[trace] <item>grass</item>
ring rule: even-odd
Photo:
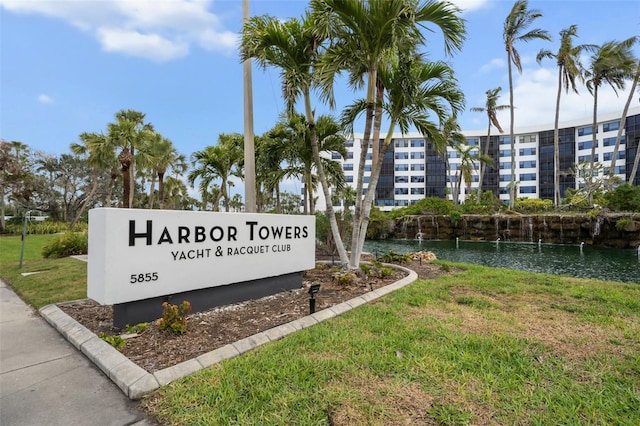
[[[640,286],[464,265],[467,272],[430,281],[419,281],[380,300],[251,352],[207,369],[160,389],[145,400],[145,407],[166,425],[230,424],[379,425],[400,424],[640,424]]]
[[[25,242],[22,268],[19,268],[21,245],[21,237],[0,237],[0,277],[7,283],[11,285],[15,292],[19,295],[28,303],[38,309],[48,304],[86,298],[86,262],[82,262],[72,258],[52,259],[42,259],[42,248],[49,242],[58,237],[57,235],[27,235]],[[23,277],[22,273],[41,272]]]
[[[242,356],[224,362],[162,388],[145,399],[142,405],[165,425],[233,424],[252,425],[277,424],[328,425],[458,424],[602,424],[635,425],[640,423],[640,285],[580,279],[464,265],[465,273],[418,282],[332,320],[301,331]],[[27,301],[35,306],[86,297],[86,264],[72,259],[41,259],[41,249],[53,236],[27,236],[23,269],[18,269],[20,237],[0,237],[0,275]],[[46,269],[44,273],[23,277],[19,273]]]

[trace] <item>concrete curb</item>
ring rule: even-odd
[[[394,283],[315,313],[256,334],[219,348],[182,363],[151,373],[147,372],[89,330],[62,311],[56,304],[48,305],[38,310],[43,318],[102,371],[132,400],[138,400],[147,393],[167,384],[227,359],[243,354],[267,343],[278,340],[297,331],[314,325],[337,316],[414,282],[418,279],[416,272],[397,265],[385,264],[408,273],[408,276]]]

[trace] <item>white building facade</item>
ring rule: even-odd
[[[437,152],[433,143],[417,133],[395,135],[385,156],[374,203],[382,210],[408,206],[426,197],[434,196],[452,198],[453,184],[458,178],[462,161],[458,152],[450,146],[445,154]],[[516,198],[532,198],[553,199],[554,193],[554,124],[515,129],[515,173],[517,188]],[[624,124],[620,122],[620,113],[602,115],[598,117],[595,162],[602,164],[607,174],[610,167],[618,131],[622,125],[623,130],[616,163],[615,175],[623,181],[628,181],[640,143],[640,106],[629,110]],[[582,182],[580,177],[573,176],[572,171],[577,163],[590,160],[592,144],[592,117],[587,118],[559,123],[559,134],[561,197],[570,188],[578,188]],[[482,191],[493,191],[503,202],[508,203],[511,179],[511,148],[509,135],[500,134],[493,127],[489,145],[489,155],[495,163],[485,169]],[[348,156],[344,159],[337,153],[332,154],[333,159],[341,163],[347,183],[355,189],[363,134],[356,134],[348,142]],[[470,190],[463,178],[460,188],[459,202],[463,202],[478,187],[479,173],[479,164],[475,162]],[[476,145],[484,148],[487,135],[485,131],[461,131],[466,139],[466,147]],[[372,155],[370,149],[365,163],[364,184],[366,189],[371,173]],[[324,204],[321,192],[317,205],[321,210]],[[640,185],[640,176],[636,176],[633,185]],[[337,208],[340,200],[333,200]]]

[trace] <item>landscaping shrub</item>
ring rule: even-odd
[[[67,232],[64,234],[59,236],[43,247],[43,257],[48,258],[59,258],[74,255],[88,254],[88,236],[87,232]]]
[[[515,201],[515,210],[522,213],[530,213],[548,211],[553,208],[553,204],[552,200],[546,199],[520,198]]]
[[[640,211],[640,187],[635,187],[626,183],[619,186],[615,189],[604,195],[604,204],[611,210],[620,212],[629,211]]]

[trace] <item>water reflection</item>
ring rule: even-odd
[[[523,243],[502,241],[486,242],[458,240],[454,241],[408,240],[386,240],[382,241],[365,241],[364,251],[381,254],[391,250],[400,253],[423,250],[434,252],[438,259],[535,272],[542,272],[567,275],[584,278],[596,278],[605,280],[640,283],[640,251],[635,249],[618,249],[594,247],[583,245],[548,245],[541,242],[533,243]]]

